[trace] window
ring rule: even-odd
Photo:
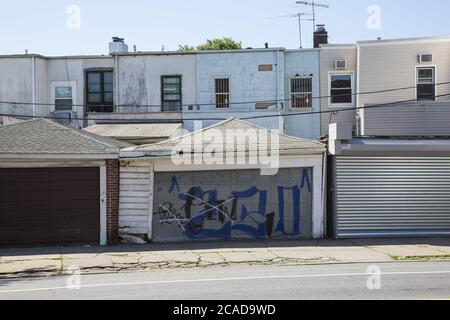
[[[352,74],[335,74],[330,76],[330,90],[331,104],[353,104]]]
[[[75,99],[76,87],[76,81],[51,81],[50,84],[50,103],[54,106],[52,111],[73,111],[76,103]]]
[[[435,100],[435,67],[426,67],[424,68],[417,68],[417,100]]]
[[[162,111],[166,112],[175,111],[181,111],[182,107],[182,80],[181,76],[162,76],[161,81]]]
[[[291,78],[290,89],[291,95],[290,100],[291,98],[291,107],[296,109],[301,108],[312,108],[312,77],[297,77]]]
[[[62,86],[58,86],[56,87],[55,88],[55,101],[54,99],[55,107],[55,111],[72,111],[73,103],[72,92],[72,88],[68,86],[64,87]]]
[[[87,83],[87,98],[88,112],[113,112],[113,71],[90,71],[86,73]]]
[[[222,108],[220,109],[229,108],[230,104],[230,93],[229,78],[217,78],[219,79],[215,79],[215,92],[216,108]]]

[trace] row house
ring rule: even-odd
[[[450,37],[437,37],[410,39],[364,41],[353,44],[327,44],[327,31],[320,25],[315,33],[317,49],[287,50],[283,48],[273,48],[196,52],[130,52],[122,39],[115,38],[110,45],[110,55],[88,56],[48,57],[34,55],[0,56],[0,110],[2,114],[54,117],[77,128],[83,128],[97,124],[150,124],[179,123],[188,131],[210,126],[230,117],[240,118],[267,129],[276,129],[286,134],[315,140],[328,134],[329,123],[344,122],[350,124],[356,134],[365,124],[360,121],[364,106],[368,105],[420,100],[448,100],[450,70]],[[389,128],[389,122],[385,122],[384,129]]]
[[[353,101],[349,96],[344,106],[355,105],[358,109],[339,112],[339,106],[332,106],[334,111],[329,133],[329,171],[328,186],[329,190],[328,221],[334,221],[328,225],[328,232],[336,238],[446,236],[450,235],[450,128],[448,124],[450,119],[449,97],[450,67],[450,37],[445,37],[369,41],[359,42],[352,48],[347,48],[345,52],[329,46],[322,52],[332,52],[332,56],[347,62],[346,69],[342,71],[347,77],[347,84],[352,84],[351,91],[341,78],[331,89],[332,94],[335,88],[359,93]],[[322,133],[324,133],[330,117],[322,115]],[[350,55],[346,59],[344,53]]]
[[[355,44],[341,45],[328,44],[321,46],[320,62],[321,108],[321,135],[327,135],[329,123],[346,123],[351,125],[356,134],[361,126],[360,120],[365,106],[380,104],[389,104],[401,102],[432,101],[442,101],[449,100],[450,86],[450,37],[428,37],[422,38],[388,40],[362,41]],[[380,130],[393,129],[389,121],[379,121]],[[421,123],[408,123],[405,116],[404,126],[420,126]],[[390,115],[388,110],[384,115]],[[360,108],[358,111],[353,109]]]
[[[243,118],[256,125],[303,138],[318,139],[320,135],[318,114],[309,115],[320,110],[320,102],[312,97],[320,94],[319,69],[320,49],[298,50],[288,50],[281,48],[250,49],[226,51],[190,52],[129,52],[123,40],[115,38],[110,45],[110,55],[88,56],[48,57],[33,54],[6,56],[0,56],[0,80],[1,114],[33,117],[40,116],[55,118],[76,128],[83,128],[94,125],[168,123],[182,123],[185,130],[192,131],[199,127],[204,128],[232,117]],[[2,117],[4,123],[10,121],[9,117]],[[304,112],[309,114],[304,116],[295,115]]]

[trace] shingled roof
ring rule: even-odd
[[[199,141],[206,134],[220,131],[225,136],[227,130],[244,130],[253,129],[271,131],[236,118],[231,118],[213,126],[169,140],[155,144],[126,148],[121,150],[121,157],[133,157],[132,154],[137,152],[139,157],[146,155],[150,157],[155,156],[169,156],[173,150],[179,149],[182,145],[184,151],[189,149],[193,152],[198,152],[198,146],[195,146],[195,141]],[[309,154],[320,154],[326,151],[325,145],[319,142],[272,132],[270,134],[278,135],[280,156],[282,154],[288,155]],[[245,151],[261,150],[266,147],[271,148],[271,146],[261,145],[261,141],[258,141],[258,145],[246,143],[245,147]],[[203,148],[207,145],[210,150],[212,144],[205,142]],[[219,144],[223,146],[224,144]]]
[[[0,127],[0,155],[7,155],[18,154],[23,155],[27,154],[40,155],[87,155],[118,154],[120,148],[125,148],[133,145],[79,130],[67,127],[47,119],[37,119],[29,121]]]

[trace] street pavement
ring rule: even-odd
[[[401,261],[421,261],[450,260],[450,238],[434,238],[430,239],[382,239],[360,240],[317,240],[230,242],[221,242],[137,245],[133,246],[101,247],[70,247],[6,249],[0,249],[0,279],[13,277],[63,275],[75,269],[84,274],[94,274],[141,271],[183,269],[240,266],[284,266],[356,263],[377,263]]]
[[[258,299],[270,301],[296,299],[306,300],[313,299],[325,300],[330,299],[362,299],[366,300],[379,299],[450,299],[450,262],[390,262],[374,264],[342,264],[275,266],[255,266],[245,265],[222,267],[159,270],[117,273],[62,276],[49,277],[4,279],[0,281],[0,299],[5,300],[20,299],[57,300],[74,299],[118,299],[123,300],[132,299],[145,300],[150,299],[177,300],[231,300]]]

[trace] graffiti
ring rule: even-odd
[[[176,228],[178,236],[192,240],[247,238],[268,238],[278,236],[298,236],[301,232],[302,200],[302,192],[311,193],[311,185],[308,169],[304,169],[301,173],[297,184],[286,186],[278,186],[271,191],[255,186],[244,188],[239,191],[228,191],[226,197],[220,198],[219,196],[221,189],[207,190],[199,186],[190,187],[183,191],[184,185],[180,184],[177,176],[171,176],[168,189],[161,187],[157,189],[163,199],[169,197],[173,200],[159,202],[154,214],[155,232],[163,226]]]

